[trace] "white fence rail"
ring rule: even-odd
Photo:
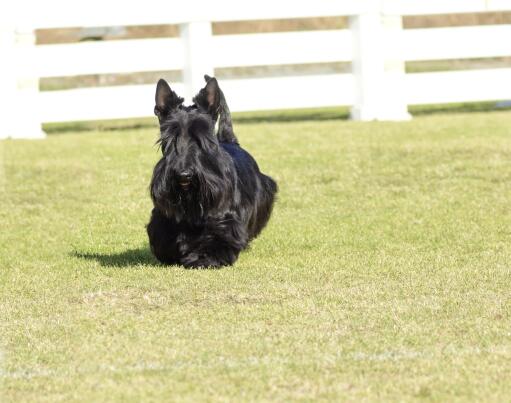
[[[312,2],[258,0],[257,4],[222,0],[183,3],[169,0],[128,1],[123,3],[94,0],[84,1],[36,0],[17,3],[18,7],[0,5],[0,52],[3,61],[0,82],[0,106],[4,116],[0,124],[0,137],[43,137],[41,122],[106,119],[149,116],[153,109],[154,85],[136,85],[39,92],[38,78],[91,74],[183,70],[183,83],[172,83],[174,88],[188,99],[203,85],[203,73],[214,74],[214,68],[342,62],[352,62],[352,73],[221,80],[232,111],[342,105],[352,105],[352,118],[362,120],[408,120],[407,104],[511,99],[511,68],[406,74],[403,63],[410,61],[500,57],[511,56],[511,25],[415,29],[402,29],[401,16],[406,15],[500,11],[511,10],[511,0],[316,0]],[[71,44],[35,45],[34,29],[148,24],[180,24],[181,37],[91,42]],[[349,16],[349,29],[339,30],[229,35],[213,35],[211,22],[309,17]]]

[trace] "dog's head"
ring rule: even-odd
[[[158,140],[162,153],[162,157],[155,167],[150,190],[154,204],[165,214],[179,219],[184,218],[200,219],[207,211],[219,206],[232,185],[229,175],[233,174],[225,153],[221,149],[215,131],[215,124],[218,117],[220,105],[220,91],[216,78],[209,78],[205,87],[194,97],[192,106],[183,105],[184,100],[173,91],[165,80],[160,79],[157,85],[154,110],[160,125],[160,136]]]

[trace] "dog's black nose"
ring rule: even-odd
[[[192,177],[192,173],[188,171],[183,171],[177,175],[177,179],[180,186],[183,190],[187,190],[190,186]]]
[[[189,171],[183,171],[177,175],[178,177],[179,182],[188,182],[190,181],[192,177],[192,173]]]

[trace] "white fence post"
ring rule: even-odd
[[[18,26],[15,32],[15,51],[17,63],[17,90],[18,102],[17,117],[18,117],[12,137],[20,138],[41,139],[47,137],[42,128],[42,123],[39,114],[38,102],[39,90],[39,78],[34,69],[35,57],[36,36],[35,31],[32,27],[22,26]]]
[[[410,120],[411,116],[408,111],[407,103],[405,62],[403,59],[403,48],[402,44],[403,32],[402,17],[399,15],[382,15],[382,21],[384,44],[383,48],[384,52],[384,77],[381,88],[382,94],[382,102],[380,106],[380,119],[385,120]]]
[[[389,63],[386,59],[386,43],[388,36],[386,30],[391,29],[394,34],[399,33],[401,26],[400,18],[382,17],[379,1],[369,1],[368,6],[364,12],[350,17],[350,25],[353,41],[353,56],[352,67],[355,83],[355,100],[351,112],[351,119],[364,121],[377,120],[406,120],[410,118],[408,114],[403,91],[404,77],[404,64],[398,60],[393,61]]]
[[[0,138],[16,138],[41,139],[47,137],[42,130],[42,124],[39,115],[38,99],[39,89],[39,80],[33,70],[35,43],[36,37],[33,29],[25,27],[16,28],[5,26],[0,30],[0,48],[4,55],[2,63],[3,67],[0,82],[0,92],[1,106],[4,113],[0,130]]]
[[[183,80],[185,91],[184,95],[187,101],[191,100],[205,84],[204,78],[204,74],[214,75],[213,55],[211,51],[212,47],[212,24],[208,21],[195,21],[180,25],[180,34],[183,41],[184,53],[184,59]]]
[[[0,139],[4,139],[10,137],[13,133],[15,121],[13,114],[12,104],[16,95],[16,89],[17,85],[16,81],[14,55],[14,46],[15,40],[14,27],[3,25],[6,23],[0,25],[0,52],[2,55],[2,70],[0,76],[0,108],[3,112],[0,122]]]
[[[355,83],[355,99],[351,111],[351,118],[355,120],[374,120],[378,118],[378,112],[380,101],[380,92],[379,87],[383,73],[383,60],[381,44],[381,28],[379,10],[375,7],[371,7],[371,9],[362,14],[350,16],[349,21],[349,26],[352,33],[353,43],[353,54],[352,67]]]

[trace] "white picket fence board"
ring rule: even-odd
[[[511,95],[510,89],[511,77],[511,68],[504,68],[500,69],[494,69],[420,73],[410,74],[406,75],[406,96],[408,104],[422,104],[443,103],[498,100],[503,99],[508,99]]]
[[[416,29],[403,30],[399,38],[387,38],[389,55],[400,56],[408,61],[453,59],[498,57],[511,56],[511,25],[495,25],[493,26],[480,26]]]
[[[354,99],[353,78],[352,74],[331,74],[333,75],[281,77],[270,78],[221,80],[222,89],[229,101],[229,106],[232,111],[240,111],[263,110],[309,107],[313,105],[319,106],[346,105],[352,104]],[[43,121],[59,122],[104,119],[153,116],[155,85],[134,85],[130,86],[85,88],[68,90],[43,92],[39,94],[39,112]],[[173,90],[180,95],[185,91],[182,83],[172,83]],[[266,93],[270,87],[272,92]]]
[[[179,38],[158,38],[154,39],[147,39],[85,42],[73,44],[39,45],[32,52],[23,49],[19,54],[22,65],[34,70],[39,77],[51,77],[108,73],[123,73],[147,71],[156,71],[177,70],[183,68],[183,44]]]
[[[303,1],[285,0],[260,0],[256,3],[247,3],[242,1],[220,0],[213,2],[209,0],[196,0],[187,2],[172,0],[150,0],[145,2],[133,1],[128,0],[123,2],[98,0],[79,1],[57,0],[33,1],[29,7],[23,7],[23,0],[19,0],[14,4],[10,5],[11,13],[23,13],[23,18],[27,23],[37,28],[53,28],[99,26],[134,25],[175,24],[185,23],[193,21],[226,21],[259,20],[350,15],[360,13],[374,5],[374,0],[359,0],[355,1],[335,0],[316,0],[312,3]]]
[[[152,0],[141,3],[137,1],[125,1],[121,3],[113,1],[91,0],[84,2],[61,0],[28,1],[19,0],[8,7],[11,14],[23,14],[24,21],[37,28],[81,27],[96,26],[177,24],[193,21],[231,21],[260,20],[355,15],[370,12],[381,3],[377,0],[358,0],[354,1],[338,0],[316,0],[312,2],[289,0],[260,0],[256,3],[248,4],[242,1],[220,0],[213,2],[209,0],[198,0],[187,2],[167,0]],[[382,9],[386,14],[397,15],[439,14],[500,11],[511,10],[511,0],[382,0]]]
[[[464,13],[502,11],[511,10],[511,0],[383,0],[382,7],[383,12],[389,15],[426,15],[441,14]]]
[[[354,1],[338,0],[316,0],[312,2],[289,0],[260,0],[256,3],[248,4],[242,1],[220,0],[213,2],[206,0],[198,0],[187,2],[167,0],[150,0],[143,3],[128,0],[121,3],[115,1],[91,0],[84,2],[64,0],[27,1],[19,0],[5,7],[3,19],[14,18],[21,15],[27,25],[37,28],[55,28],[132,25],[177,24],[193,21],[212,21],[216,22],[229,21],[260,20],[338,16],[363,14],[375,9],[381,3],[377,0],[358,0]],[[382,0],[382,12],[392,15],[411,15],[461,13],[511,10],[511,0]]]
[[[314,106],[320,107],[338,105],[351,105],[354,100],[354,80],[352,74],[329,74],[327,75],[311,75],[282,77],[222,80],[221,85],[226,97],[229,101],[229,106],[232,111],[241,111],[283,109],[304,108]]]
[[[326,30],[324,31],[287,32],[274,33],[213,36],[212,55],[216,67],[231,67],[315,63],[346,61],[352,61],[352,36],[350,30]]]
[[[511,10],[511,1],[509,0],[487,0],[487,8],[491,11],[502,11]]]
[[[99,87],[54,91],[39,92],[39,113],[43,121],[54,122],[59,122],[88,120],[141,117],[148,116],[153,113],[154,103],[155,85],[134,85],[130,86]],[[177,91],[183,91],[182,85],[173,85]]]

